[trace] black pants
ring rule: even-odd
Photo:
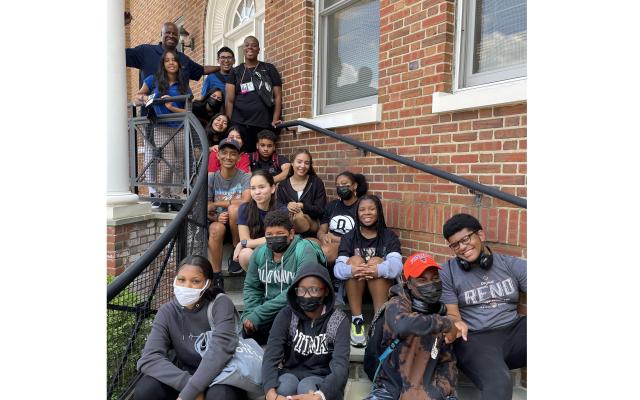
[[[273,132],[277,134],[275,128],[271,127],[267,128],[241,124],[235,123],[231,123],[230,125],[238,127],[243,141],[243,145],[241,151],[249,153],[256,151],[257,139],[257,134],[261,131],[266,129]]]
[[[527,350],[526,317],[521,317],[511,324],[507,326],[485,331],[473,332],[468,332],[468,341],[458,339],[454,344],[454,350],[457,360],[457,365],[462,371],[475,385],[481,392],[481,400],[511,400],[513,388],[510,370],[524,367],[527,363]]]
[[[251,334],[247,334],[243,327],[242,333],[244,338],[251,338],[255,340],[258,344],[262,346],[266,345],[273,322],[273,320],[269,321],[271,322],[264,323],[258,326],[257,330]]]
[[[136,385],[134,395],[135,400],[176,400],[179,394],[175,389],[147,375],[143,375]],[[215,385],[205,389],[205,400],[217,400],[221,399],[242,400],[246,399],[246,392],[238,388],[226,385]]]

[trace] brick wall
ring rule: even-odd
[[[166,227],[171,221],[167,219],[152,219],[148,220],[114,226],[107,226],[107,274],[116,276],[123,272],[126,266],[128,266],[144,253],[149,247],[164,231]]]
[[[385,0],[380,3],[379,102],[383,107],[382,123],[335,129],[339,133],[398,154],[519,196],[526,196],[526,103],[448,113],[434,114],[431,109],[433,91],[451,91],[454,38],[454,3],[450,1],[396,1]],[[352,147],[315,133],[304,132],[295,139],[291,134],[283,134],[280,146],[282,154],[289,154],[297,147],[307,147],[314,156],[314,166],[332,196],[335,176],[344,169],[366,174],[372,191],[383,199],[386,222],[399,234],[405,256],[416,249],[433,253],[440,262],[451,255],[441,234],[442,225],[450,215],[459,212],[467,212],[479,217],[495,250],[526,258],[526,211],[484,195],[479,208],[468,190],[460,186],[373,155],[364,156]],[[280,69],[284,83],[284,112],[286,120],[309,116],[312,100],[310,91],[313,51],[313,3],[309,1],[268,0],[265,22],[265,45],[269,50],[268,59]]]
[[[313,54],[313,27],[314,1],[265,0],[265,29],[264,38],[267,51],[264,55],[266,61],[276,65],[283,79],[283,107],[282,120],[294,120],[298,118],[310,118],[312,114]]]
[[[384,0],[380,2],[379,101],[383,108],[382,123],[335,129],[339,133],[415,160],[519,196],[527,196],[526,128],[527,124],[526,103],[436,114],[431,109],[433,92],[451,90],[454,40],[454,2],[443,0]],[[432,252],[440,262],[451,255],[441,234],[442,223],[453,213],[465,211],[478,216],[484,226],[493,249],[526,258],[526,211],[485,195],[477,206],[473,193],[460,186],[373,155],[365,156],[350,146],[312,132],[304,132],[294,139],[290,133],[283,133],[279,146],[281,154],[290,154],[297,147],[307,147],[313,155],[315,168],[333,197],[335,175],[344,170],[364,173],[369,181],[371,191],[382,198],[387,222],[400,235],[404,255],[416,250]],[[311,117],[312,99],[314,1],[265,0],[265,59],[277,66],[283,78],[283,120]],[[187,55],[199,62],[203,61],[203,35],[207,1],[180,2],[128,0],[134,18],[130,30],[130,44],[158,42],[162,22],[186,15],[185,26],[196,39],[196,51],[187,50]],[[137,71],[131,70],[128,77],[137,83]],[[199,91],[200,83],[191,82],[194,92]],[[136,90],[130,83],[129,92],[132,97]]]

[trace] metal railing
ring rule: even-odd
[[[276,126],[277,129],[295,126],[302,126],[330,137],[342,142],[347,143],[366,152],[370,152],[395,161],[399,163],[419,170],[449,181],[468,188],[474,192],[486,194],[522,208],[527,208],[527,200],[523,198],[501,191],[493,187],[487,186],[439,169],[378,148],[356,140],[346,136],[340,135],[330,130],[316,126],[305,121],[297,120],[282,123]]]
[[[141,187],[147,196],[139,196],[144,200],[157,200],[163,203],[184,203],[184,195],[189,195],[190,184],[196,176],[193,167],[193,160],[198,158],[197,151],[202,148],[198,135],[193,135],[193,129],[181,113],[166,114],[156,117],[154,113],[150,116],[135,117],[135,106],[129,123],[130,163],[130,185],[138,195]],[[169,102],[185,102],[187,111],[191,112],[191,94],[160,99],[154,99],[152,105],[157,105]]]
[[[124,399],[131,394],[139,376],[135,367],[151,327],[153,317],[160,306],[170,300],[172,293],[172,285],[177,263],[187,255],[196,254],[207,256],[207,178],[208,146],[205,132],[197,118],[190,111],[190,96],[180,96],[153,101],[159,102],[187,100],[187,112],[159,116],[151,122],[147,117],[134,117],[129,120],[131,153],[138,156],[141,146],[149,146],[154,150],[153,157],[166,164],[162,167],[179,173],[180,178],[169,182],[161,179],[151,182],[140,178],[152,164],[133,159],[131,173],[133,187],[158,183],[165,184],[170,187],[186,188],[187,199],[172,199],[176,202],[184,202],[181,209],[166,227],[154,226],[158,223],[150,219],[149,233],[165,230],[136,261],[127,267],[124,272],[107,285],[107,399]],[[156,144],[144,139],[144,135],[159,128],[165,136],[161,143]],[[174,154],[170,157],[165,157],[165,152],[173,152],[173,140],[179,140],[184,149],[182,161]]]

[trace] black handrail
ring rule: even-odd
[[[195,202],[201,190],[207,187],[208,165],[208,157],[203,157],[203,161],[200,168],[193,190],[183,206],[176,216],[166,229],[140,257],[120,275],[111,282],[107,288],[107,303],[113,299],[143,271],[157,256],[171,240],[182,226]],[[187,117],[193,126],[198,126],[201,124],[193,114],[187,112]],[[207,139],[203,129],[195,129],[202,143],[207,143]],[[162,116],[157,118],[161,120]]]
[[[486,194],[522,208],[527,208],[527,200],[523,198],[501,191],[493,187],[481,184],[459,176],[436,168],[401,156],[358,141],[347,136],[340,135],[330,130],[316,126],[305,121],[299,120],[293,120],[276,125],[276,129],[286,128],[298,125],[318,132],[361,149],[367,152],[370,152],[433,175],[468,188],[474,191]]]

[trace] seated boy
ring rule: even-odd
[[[442,286],[439,276],[440,266],[426,253],[415,253],[408,257],[403,267],[403,275],[406,282],[397,284],[390,289],[390,298],[385,307],[380,351],[395,343],[392,351],[380,364],[376,375],[373,379],[373,388],[367,400],[396,399],[457,399],[455,389],[457,374],[451,344],[445,343],[444,335],[449,332],[455,337],[457,330],[453,318],[446,316],[446,308],[440,301]]]
[[[257,150],[250,154],[250,161],[251,171],[254,171],[258,169],[263,169],[273,176],[275,183],[280,182],[287,178],[291,166],[286,157],[276,154],[276,134],[266,129],[259,132],[257,136]]]
[[[301,266],[306,264],[317,263],[317,258],[310,242],[295,233],[292,223],[286,210],[277,210],[267,213],[264,220],[266,243],[256,248],[250,259],[243,289],[244,309],[242,317],[244,336],[253,338],[261,345],[266,344],[273,321],[280,310],[287,306],[287,291]]]
[[[224,285],[221,270],[223,243],[227,227],[231,230],[233,245],[236,246],[239,241],[239,236],[237,224],[238,209],[240,204],[250,199],[250,175],[237,169],[236,164],[240,156],[240,145],[237,141],[230,139],[223,139],[220,143],[217,155],[221,165],[220,169],[208,176],[208,215],[210,222],[208,244],[211,262],[214,274],[213,285],[224,289]]]
[[[526,366],[527,348],[526,317],[518,316],[517,309],[520,293],[527,293],[527,260],[492,251],[485,243],[486,237],[480,222],[472,215],[461,213],[451,217],[443,226],[443,235],[456,257],[445,262],[441,272],[443,292],[442,300],[446,305],[449,316],[462,325],[457,335],[447,334],[447,341],[454,341],[454,350],[458,366],[481,391],[481,400],[504,400],[512,398],[513,386],[509,370]]]

